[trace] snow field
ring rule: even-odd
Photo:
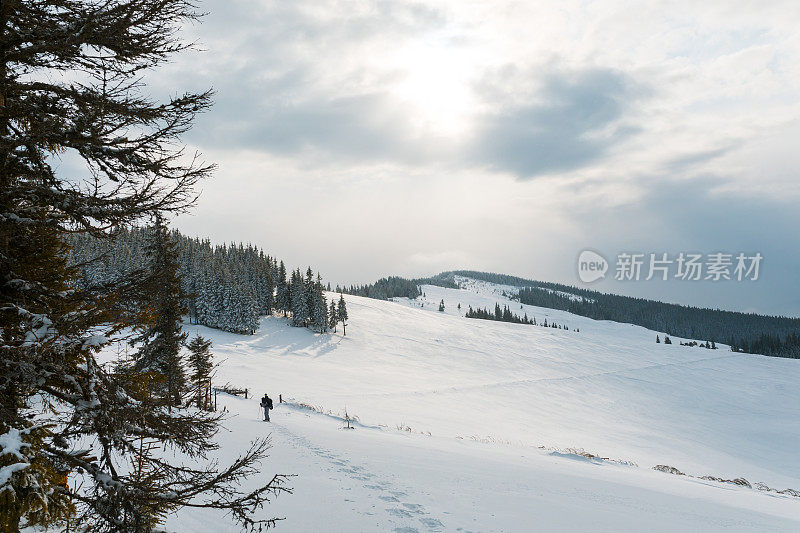
[[[688,474],[761,481],[774,488],[800,488],[800,462],[796,450],[800,428],[800,367],[798,361],[732,353],[725,346],[716,351],[655,343],[655,332],[627,324],[594,321],[568,313],[525,306],[503,299],[498,289],[476,281],[468,290],[424,286],[424,300],[389,302],[346,296],[350,318],[347,334],[318,335],[278,317],[265,317],[256,336],[241,336],[192,325],[185,328],[213,339],[216,359],[221,362],[217,382],[249,388],[254,398],[268,392],[339,414],[346,410],[362,422],[356,430],[343,430],[341,419],[284,404],[275,408],[272,425],[258,421],[257,401],[220,396],[220,402],[235,414],[221,438],[223,456],[242,450],[253,437],[271,432],[273,448],[264,473],[296,473],[294,495],[283,495],[266,511],[288,518],[280,527],[287,531],[523,531],[621,531],[658,530],[790,531],[800,529],[800,499],[650,470],[657,464],[671,465]],[[570,331],[463,318],[468,305],[494,308],[495,302],[509,305],[514,312],[569,325]],[[202,513],[182,512],[169,523],[178,531],[192,531],[192,520],[212,521],[224,532],[226,520]],[[570,448],[637,465],[631,466],[556,451]],[[435,311],[443,298],[446,312]]]

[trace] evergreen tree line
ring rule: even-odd
[[[465,270],[455,270],[441,273],[427,280],[429,284],[444,286],[455,284],[455,275],[495,283],[520,287],[518,298],[520,303],[561,310],[599,320],[608,320],[639,325],[655,331],[664,331],[673,336],[695,339],[707,339],[711,342],[728,344],[736,351],[782,357],[799,358],[797,338],[800,333],[800,318],[763,315],[681,305],[606,293],[554,283],[531,280],[509,275]]]
[[[292,315],[291,324],[297,327],[306,327],[320,333],[324,333],[330,330],[336,330],[337,323],[341,322],[343,326],[343,333],[346,333],[346,322],[348,315],[345,302],[342,293],[337,304],[332,300],[329,307],[325,295],[321,277],[317,275],[315,280],[313,272],[309,266],[304,277],[299,268],[292,272],[288,285],[285,282],[285,276],[279,274],[279,279],[277,297],[278,309],[283,311],[285,317],[289,311]]]
[[[253,334],[257,330],[259,317],[272,314],[274,310],[299,317],[291,323],[296,326],[300,325],[322,332],[327,331],[328,317],[321,312],[323,301],[320,275],[315,282],[288,283],[285,264],[250,244],[213,245],[208,239],[190,238],[173,229],[167,237],[175,246],[182,292],[182,304],[190,322],[240,334]],[[70,263],[79,270],[81,288],[88,288],[112,283],[131,275],[147,263],[146,252],[152,227],[119,228],[111,237],[99,238],[84,234],[71,235],[66,239],[70,247]],[[298,290],[306,296],[301,299],[294,293]]]
[[[177,243],[161,218],[157,216],[154,225],[148,229],[144,245],[143,281],[138,284],[136,291],[129,293],[127,301],[134,314],[133,326],[134,334],[128,342],[135,351],[116,362],[116,372],[126,381],[138,382],[139,392],[166,405],[179,406],[189,403],[194,404],[203,409],[209,410],[209,396],[214,369],[211,341],[197,335],[188,343],[188,334],[183,331],[182,318],[187,312],[186,303],[190,298],[185,294],[179,271]],[[188,355],[184,355],[183,348],[188,349]]]
[[[777,335],[762,333],[758,338],[751,340],[742,340],[731,344],[733,350],[736,351],[750,353],[755,353],[773,356],[796,358],[800,358],[800,334],[796,333],[789,333],[783,339]]]
[[[394,276],[391,277],[383,278],[371,284],[357,285],[353,285],[341,287],[337,285],[336,292],[384,300],[397,297],[406,297],[412,299],[419,297],[422,293],[419,287],[425,284],[432,284],[442,286],[448,288],[459,288],[453,281],[449,283],[445,280],[437,280],[439,283],[432,283],[433,278],[422,278],[410,279]]]
[[[529,318],[526,312],[521,316],[511,311],[507,304],[501,308],[497,302],[493,312],[486,308],[481,308],[473,309],[470,305],[465,315],[466,318],[473,318],[532,325],[538,325],[544,327],[550,327],[560,329],[569,330],[568,326],[564,325],[560,325],[553,321],[548,323],[546,318],[541,322],[537,322],[535,317]]]

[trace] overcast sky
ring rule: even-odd
[[[613,263],[619,251],[761,253],[764,257],[758,282],[597,282],[590,287],[696,305],[800,315],[800,179],[800,8],[795,1],[675,1],[409,2],[247,1],[217,0],[199,4],[210,14],[187,31],[205,50],[186,54],[151,80],[155,92],[216,89],[215,107],[200,118],[186,141],[220,166],[214,178],[204,183],[197,210],[175,222],[183,232],[220,241],[249,241],[295,266],[311,265],[332,282],[366,282],[388,275],[420,276],[455,268],[473,268],[577,285],[576,258],[585,247],[599,251]]]

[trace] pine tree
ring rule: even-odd
[[[328,309],[321,277],[318,273],[316,282],[314,285],[314,299],[313,326],[316,331],[320,333],[325,333],[328,328]]]
[[[297,277],[297,271],[293,270],[291,274],[287,285],[288,311],[292,313],[292,325],[295,326],[295,318],[296,314],[295,309],[297,305],[298,282]]]
[[[343,327],[343,335],[346,336],[346,322],[348,318],[348,315],[346,307],[345,301],[342,294],[340,292],[340,298],[337,311],[337,316]]]
[[[306,286],[302,275],[298,269],[293,273],[291,285],[292,325],[296,327],[306,327],[310,314],[307,302],[306,291]]]
[[[285,317],[291,309],[291,298],[288,284],[287,283],[287,273],[283,260],[280,263],[276,285],[276,301],[275,305],[277,310],[283,311]]]
[[[279,485],[274,481],[242,493],[241,481],[265,455],[266,442],[260,441],[230,466],[192,464],[212,448],[219,417],[182,410],[169,411],[137,395],[135,382],[121,379],[97,363],[95,355],[120,328],[134,324],[131,298],[140,278],[129,271],[126,280],[78,282],[67,265],[66,234],[87,234],[113,239],[113,229],[157,215],[185,211],[194,203],[196,182],[210,174],[213,168],[180,149],[180,136],[190,128],[195,114],[210,106],[210,93],[179,94],[162,103],[147,97],[141,74],[159,67],[189,45],[179,38],[178,28],[198,17],[187,0],[79,2],[68,0],[2,1],[0,11],[0,307],[0,435],[5,443],[20,440],[26,444],[13,453],[0,447],[0,467],[6,467],[0,488],[0,530],[14,531],[31,526],[56,530],[68,519],[94,531],[143,531],[154,515],[188,505],[226,510],[243,525],[259,521],[251,515]],[[169,443],[180,459],[170,454],[153,457],[139,446],[143,439]],[[82,160],[88,170],[65,177],[53,162],[61,158]],[[135,462],[158,469],[158,477],[128,475],[129,466]],[[82,489],[76,492],[66,483],[74,475],[82,480]],[[86,443],[96,443],[97,457],[85,450]]]
[[[303,281],[303,297],[305,302],[306,316],[304,323],[304,325],[313,327],[314,314],[316,309],[316,290],[312,268],[308,267],[305,278]]]
[[[140,373],[151,372],[158,376],[163,384],[152,391],[167,405],[180,405],[182,397],[186,390],[186,379],[184,365],[179,351],[187,336],[182,330],[181,317],[187,310],[182,306],[183,294],[178,272],[177,255],[166,226],[160,216],[157,215],[146,251],[150,271],[144,285],[144,312],[139,315],[141,320],[140,333],[133,341],[133,345],[142,344],[135,358],[135,370]]]
[[[661,343],[659,336],[657,335],[656,339],[656,343]]]
[[[206,339],[201,336],[197,335],[188,343],[189,354],[187,361],[190,371],[190,378],[195,402],[198,408],[203,409],[208,409],[207,401],[209,397],[208,390],[212,376],[214,365],[210,350],[212,342]]]
[[[258,327],[257,302],[253,290],[234,278],[226,288],[227,294],[227,302],[224,306],[228,322],[224,330],[231,331],[237,333],[250,335],[254,334]]]
[[[274,304],[275,285],[267,257],[266,265],[263,265],[263,258],[262,261],[262,267],[263,271],[261,275],[261,282],[259,287],[261,308],[258,314],[267,315],[271,315]]]
[[[65,386],[61,377],[84,376],[77,368],[90,355],[80,348],[79,343],[88,337],[87,328],[92,325],[96,311],[69,291],[72,272],[66,265],[66,247],[34,213],[33,224],[18,225],[0,216],[0,269],[0,296],[0,309],[2,344],[0,348],[0,434],[12,442],[18,440],[23,443],[18,450],[7,452],[0,447],[0,467],[11,474],[0,488],[0,531],[19,531],[20,524],[45,526],[61,522],[75,512],[68,496],[57,489],[64,481],[68,467],[59,455],[49,453],[45,447],[51,446],[59,428],[35,422],[37,395],[44,389]],[[92,313],[86,322],[69,317],[79,317],[86,311]],[[4,201],[9,201],[3,189],[0,193]],[[26,283],[9,283],[16,279]]]
[[[339,320],[337,311],[336,304],[332,299],[330,305],[328,312],[328,326],[329,330],[333,330],[335,334],[337,326]]]

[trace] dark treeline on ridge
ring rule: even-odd
[[[397,297],[405,297],[413,299],[421,295],[420,285],[427,284],[436,285],[448,288],[458,288],[457,284],[451,280],[439,280],[435,278],[422,278],[410,279],[394,276],[383,278],[371,284],[357,285],[351,285],[348,287],[336,287],[336,291],[354,295],[384,300]]]
[[[336,290],[349,294],[377,299],[386,300],[390,298],[399,297],[415,298],[421,295],[419,285],[416,281],[400,277],[392,276],[393,277],[383,278],[371,284],[359,285],[351,285],[348,287],[340,287],[337,285]]]
[[[509,295],[524,304],[566,311],[597,320],[608,320],[639,325],[657,331],[663,331],[670,335],[727,344],[735,351],[793,358],[800,358],[800,319],[780,316],[771,316],[681,305],[606,293],[555,283],[537,281],[509,275],[468,270],[445,271],[433,277],[409,280],[402,278],[386,278],[374,284],[362,286],[356,294],[367,296],[369,291],[377,291],[379,287],[386,287],[388,296],[383,297],[401,296],[416,297],[409,294],[395,294],[387,290],[392,287],[414,286],[419,296],[418,285],[427,284],[450,288],[458,288],[456,275],[492,283],[519,287],[519,296]],[[385,282],[393,279],[391,285]]]
[[[569,327],[565,325],[560,325],[553,321],[549,323],[546,318],[541,322],[537,322],[535,317],[529,318],[526,312],[521,316],[511,311],[507,305],[502,308],[496,302],[494,312],[490,311],[486,308],[481,308],[473,309],[470,305],[464,316],[467,318],[473,318],[522,324],[535,325],[560,329],[569,330]]]

